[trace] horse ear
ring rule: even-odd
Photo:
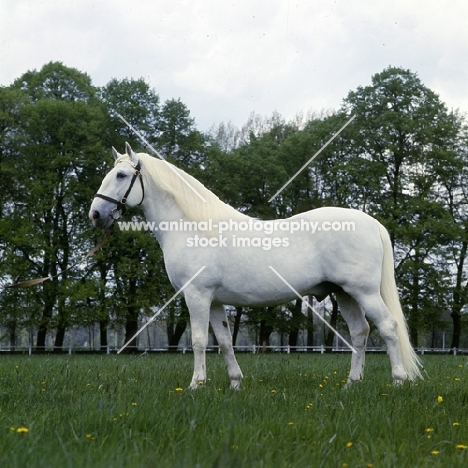
[[[134,164],[136,164],[138,163],[138,159],[136,155],[127,141],[126,144],[126,153],[130,159]]]
[[[117,160],[120,156],[120,155],[114,147],[112,147],[112,153],[115,160]]]

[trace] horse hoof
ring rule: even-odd
[[[241,386],[241,381],[232,381],[231,384],[231,389],[236,390],[240,390]]]

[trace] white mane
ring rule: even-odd
[[[240,221],[251,219],[246,215],[241,213],[220,200],[215,194],[208,189],[200,182],[190,175],[166,161],[155,158],[145,153],[138,153],[137,156],[141,161],[142,165],[142,175],[152,181],[162,190],[171,195],[176,203],[190,221],[201,222],[211,220],[215,223],[220,221],[232,219]],[[116,164],[129,157],[125,155],[117,159]],[[197,193],[201,195],[206,202],[199,197]],[[187,184],[182,180],[183,178]]]

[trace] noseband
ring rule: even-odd
[[[109,214],[113,219],[117,219],[125,214],[127,208],[126,205],[127,199],[130,193],[137,178],[138,177],[140,181],[142,190],[142,198],[139,205],[143,202],[145,194],[144,190],[144,186],[142,176],[140,171],[141,167],[141,163],[140,161],[134,166],[132,165],[135,170],[132,179],[128,188],[126,192],[120,201],[104,195],[98,193],[93,197],[95,198],[97,197],[116,204],[116,208]]]

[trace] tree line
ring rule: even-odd
[[[149,233],[114,230],[110,242],[83,265],[55,276],[79,259],[103,234],[93,229],[87,215],[92,198],[105,174],[112,167],[111,146],[122,149],[125,141],[142,150],[142,143],[117,117],[121,114],[169,161],[193,175],[226,202],[249,215],[267,219],[283,218],[320,206],[339,206],[357,208],[379,219],[389,230],[394,248],[397,281],[413,344],[417,346],[436,330],[448,327],[446,317],[451,318],[452,348],[459,348],[468,295],[465,260],[468,246],[468,226],[466,168],[468,160],[466,116],[450,109],[409,70],[390,67],[371,77],[371,84],[349,92],[339,110],[299,116],[288,122],[280,114],[264,117],[253,114],[242,128],[224,122],[202,133],[180,98],[160,102],[158,94],[142,79],[113,79],[104,87],[95,87],[87,74],[54,61],[37,70],[26,72],[11,85],[0,89],[0,282],[5,285],[30,278],[51,276],[51,280],[30,289],[3,289],[0,294],[0,323],[7,335],[1,338],[14,346],[25,332],[39,349],[45,345],[47,336],[53,336],[55,350],[63,346],[65,335],[72,327],[99,325],[101,347],[106,347],[111,328],[124,328],[126,341],[134,335],[144,317],[150,316],[174,294],[165,272],[162,251]],[[232,310],[235,341],[241,321],[257,329],[260,343],[267,344],[273,330],[287,335],[289,344],[295,346],[299,330],[313,331],[312,317],[304,314],[299,300],[281,307]],[[180,297],[167,308],[164,317],[169,345],[176,347],[188,324],[188,310]],[[301,173],[270,203],[270,197],[352,117],[354,121]],[[336,302],[331,296],[329,318],[335,325],[339,319]],[[140,220],[142,214],[137,208],[127,215]]]

